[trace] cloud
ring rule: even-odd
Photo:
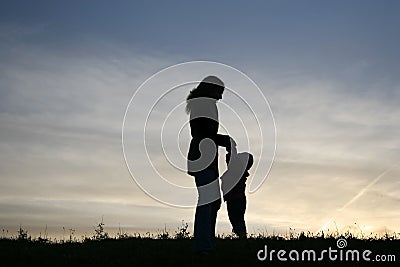
[[[385,88],[382,81],[382,88],[376,91],[376,85],[364,84],[363,90],[350,91],[346,90],[349,81],[326,80],[310,77],[305,81],[290,76],[286,79],[277,81],[273,84],[268,85],[263,88],[271,103],[277,121],[279,154],[295,158],[300,158],[313,162],[339,161],[343,164],[349,160],[353,162],[360,161],[362,165],[364,161],[383,161],[389,153],[390,159],[386,164],[394,163],[392,149],[398,148],[399,144],[396,137],[400,130],[399,123],[399,110],[393,99],[399,99],[398,93],[385,93],[389,92],[395,92],[398,85],[392,85]],[[269,80],[264,77],[262,81]]]
[[[130,179],[123,161],[120,136],[123,115],[127,104],[135,88],[150,74],[149,70],[155,71],[166,62],[146,61],[146,57],[113,58],[111,50],[100,54],[96,51],[85,56],[69,51],[67,56],[65,51],[46,51],[28,46],[21,49],[12,49],[13,57],[3,57],[0,68],[2,84],[0,91],[0,122],[2,126],[0,134],[2,197],[23,197],[30,198],[35,196],[52,198],[60,195],[74,198],[78,196],[82,199],[96,197],[111,198],[106,196],[118,197],[118,192],[127,196],[140,192]]]

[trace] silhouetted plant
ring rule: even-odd
[[[168,231],[166,229],[166,224],[165,226],[162,233],[158,234],[157,237],[159,239],[170,239],[170,235]]]
[[[185,223],[183,219],[180,227],[178,227],[178,231],[175,232],[175,234],[174,238],[177,239],[183,239],[190,238],[190,234],[188,230],[188,223]]]
[[[157,234],[154,234],[150,232],[143,234],[138,233],[130,234],[124,231],[119,226],[119,232],[112,236],[111,236],[106,232],[104,227],[105,225],[102,218],[101,222],[94,226],[94,233],[88,236],[84,235],[77,239],[75,235],[76,229],[70,228],[62,227],[63,231],[62,239],[48,238],[47,233],[47,224],[44,233],[45,233],[43,237],[41,232],[39,236],[32,238],[25,229],[20,226],[17,232],[17,236],[8,236],[8,230],[2,228],[2,233],[1,240],[23,240],[35,243],[47,243],[52,244],[57,243],[61,244],[65,243],[86,242],[93,241],[91,240],[99,241],[107,239],[140,239],[144,240],[151,239],[176,239],[174,240],[189,239],[192,237],[189,231],[189,224],[182,220],[182,222],[173,235],[170,234],[165,225],[163,230]],[[400,233],[395,232],[391,233],[387,231],[382,234],[378,234],[374,233],[366,234],[363,232],[359,234],[355,234],[348,230],[343,233],[337,231],[330,231],[327,228],[326,232],[321,230],[315,234],[310,232],[311,231],[305,232],[304,231],[297,233],[295,229],[289,228],[285,235],[279,234],[273,231],[272,234],[265,230],[257,233],[252,233],[248,235],[248,240],[280,241],[293,240],[298,240],[305,241],[313,239],[322,241],[332,239],[344,238],[348,240],[364,240],[373,241],[377,240],[384,241],[395,241],[400,239]],[[216,239],[231,240],[236,239],[236,236],[232,234],[218,234]],[[69,238],[65,239],[66,230],[69,230]]]
[[[21,225],[20,227],[17,233],[18,233],[17,239],[19,240],[30,241],[31,241],[31,236],[28,236],[28,234],[27,230],[24,230]]]
[[[120,228],[122,227],[119,225],[119,229],[116,237],[118,239],[127,239],[133,237],[127,233],[127,232]]]
[[[76,241],[74,236],[75,230],[75,229],[70,228],[69,231],[70,231],[69,238],[69,242],[72,243],[72,241]]]
[[[108,239],[109,237],[109,235],[106,231],[105,233],[103,219],[102,217],[102,221],[94,228],[95,233],[93,237],[94,240],[101,240]]]
[[[2,239],[7,239],[8,234],[8,230],[2,229]]]
[[[51,243],[51,240],[49,238],[45,237],[41,237],[40,235],[37,239],[34,240],[40,243]]]
[[[44,234],[43,238],[41,235],[41,231],[39,237],[35,240],[41,243],[50,243],[50,240],[47,235],[47,225],[46,225],[44,233]]]

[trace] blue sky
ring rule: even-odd
[[[4,226],[36,225],[92,226],[105,214],[106,224],[161,228],[166,223],[172,226],[179,224],[181,219],[192,222],[193,211],[167,207],[147,197],[131,180],[124,164],[120,142],[122,118],[127,104],[135,89],[152,74],[170,65],[190,60],[211,60],[231,65],[246,73],[259,85],[270,102],[277,123],[278,137],[277,159],[267,183],[249,199],[248,220],[254,229],[311,228],[314,232],[332,219],[343,229],[353,226],[356,221],[368,231],[399,230],[395,222],[399,215],[397,195],[400,191],[398,180],[400,153],[399,135],[400,57],[399,3],[395,1],[310,1],[195,2],[179,1],[152,2],[117,1],[3,1],[0,5],[0,130],[1,180],[0,217]],[[225,211],[221,209],[219,229],[228,229]],[[361,196],[344,210],[339,209],[366,187]],[[371,185],[375,178],[389,169],[383,178]],[[158,215],[151,215],[155,208]]]
[[[119,1],[111,5],[111,1],[74,1],[70,2],[60,1],[36,1],[34,5],[21,1],[5,1],[1,13],[2,24],[32,25],[45,28],[42,33],[25,41],[60,49],[83,41],[112,40],[142,51],[154,53],[160,52],[198,57],[210,57],[220,59],[243,60],[251,62],[255,59],[262,61],[272,60],[293,59],[287,63],[295,64],[295,60],[325,63],[330,66],[338,64],[337,60],[355,60],[367,56],[388,64],[395,64],[398,60],[395,50],[398,41],[397,12],[400,5],[394,1],[384,1],[378,4],[374,1],[353,1],[351,5],[344,1],[254,1],[250,3],[223,1],[216,3],[212,1],[198,3],[194,2],[174,1],[166,3],[155,3],[128,1]],[[238,49],[252,51],[244,56]]]

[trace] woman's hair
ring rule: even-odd
[[[191,108],[191,100],[195,98],[203,97],[207,97],[211,98],[213,94],[216,90],[220,90],[223,91],[225,86],[223,82],[218,77],[214,76],[207,76],[207,77],[203,79],[197,87],[190,91],[190,92],[186,99],[186,112],[190,114]]]

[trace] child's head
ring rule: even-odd
[[[246,166],[245,169],[247,172],[252,166],[254,161],[253,156],[253,155],[247,152],[241,152],[243,153],[238,153],[237,158]],[[246,164],[247,162],[247,166]]]

